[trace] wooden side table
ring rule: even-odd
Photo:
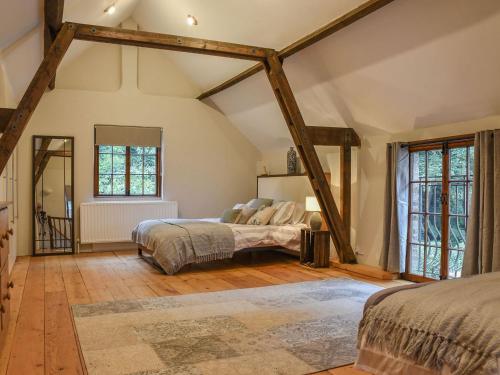
[[[305,228],[301,230],[301,238],[300,261],[301,264],[305,264],[316,268],[323,267],[329,267],[330,249],[330,235],[329,231],[319,230],[312,230],[309,228]]]

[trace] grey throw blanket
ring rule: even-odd
[[[453,374],[460,375],[498,374],[500,353],[500,272],[496,272],[468,278],[438,282],[418,287],[382,291],[373,296],[368,302],[359,330],[358,345],[389,353],[395,357],[406,358],[421,366],[438,371],[446,364],[451,369]]]
[[[153,257],[166,273],[170,275],[175,273],[187,264],[207,262],[215,260],[232,258],[235,247],[234,235],[230,228],[224,224],[202,221],[178,219],[169,219],[167,220],[149,220],[141,222],[134,230],[131,238],[136,242],[153,251]]]

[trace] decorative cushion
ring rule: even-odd
[[[245,207],[246,205],[243,203],[238,203],[234,205],[233,208],[234,209],[241,209]]]
[[[271,206],[273,203],[273,199],[261,198],[257,198],[250,200],[246,205],[246,206],[257,209],[260,209],[262,206],[267,207]]]
[[[266,207],[258,211],[248,220],[247,224],[252,225],[267,225],[272,217],[276,211],[276,209],[272,207]]]
[[[223,213],[221,220],[222,223],[237,223],[241,215],[242,209],[226,209]]]
[[[291,201],[287,202],[284,202],[278,207],[276,212],[272,217],[269,223],[271,225],[283,225],[289,223],[292,219],[296,203]]]
[[[246,206],[244,206],[241,210],[241,211],[237,224],[247,224],[248,220],[257,212],[257,209]]]
[[[296,203],[294,209],[290,223],[292,224],[296,224],[305,223],[305,205],[302,203]]]

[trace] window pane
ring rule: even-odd
[[[142,195],[143,193],[143,176],[141,175],[131,175],[130,178],[130,194],[133,195]]]
[[[131,154],[134,155],[142,155],[144,151],[143,147],[141,147],[131,146],[130,149]]]
[[[440,275],[441,261],[441,249],[436,247],[428,247],[426,257],[426,267],[425,276],[430,278],[439,279]]]
[[[472,182],[467,184],[467,192],[468,197],[467,202],[467,214],[468,216],[471,207],[472,197],[472,192],[473,184]]]
[[[116,174],[125,174],[126,158],[126,156],[122,154],[114,154],[113,157],[113,173]]]
[[[124,195],[126,194],[125,185],[125,176],[123,175],[113,175],[113,195]]]
[[[113,146],[113,153],[116,154],[125,154],[126,152],[126,146]]]
[[[442,152],[439,150],[431,150],[427,152],[427,180],[442,180]]]
[[[410,257],[410,273],[412,274],[419,275],[423,276],[424,254],[424,246],[422,245],[411,245],[410,252],[411,250]]]
[[[450,250],[449,252],[449,256],[448,277],[451,278],[457,278],[461,277],[461,273],[463,265],[464,255],[464,251]]]
[[[425,197],[426,185],[422,183],[412,183],[411,186],[411,212],[425,212]]]
[[[156,193],[156,176],[154,175],[148,175],[144,176],[144,194],[147,195],[155,195]]]
[[[473,178],[474,168],[474,147],[472,146],[468,148],[469,152],[469,179],[471,179]]]
[[[156,153],[156,147],[145,147],[144,149],[144,153],[146,154],[155,155]]]
[[[466,218],[458,216],[449,216],[449,247],[455,249],[465,249],[466,237]]]
[[[112,174],[112,155],[110,154],[100,154],[99,157],[99,173],[102,174]]]
[[[425,227],[424,225],[425,215],[415,214],[411,215],[411,219],[410,226],[411,224],[410,233],[410,242],[413,243],[424,243],[425,233]]]
[[[99,194],[106,195],[111,195],[112,193],[111,176],[109,175],[100,175],[99,178]]]
[[[441,202],[442,190],[442,183],[431,183],[433,184],[428,184],[427,189],[427,212],[432,213],[441,213],[442,206]]]
[[[147,174],[156,174],[156,156],[144,156],[144,173]]]
[[[419,152],[415,152],[411,153],[411,181],[421,181],[425,180],[425,151],[421,151]]]
[[[463,180],[467,178],[467,147],[461,147],[459,148],[453,148],[449,150],[450,179],[456,180],[459,179]]]
[[[102,145],[100,145],[99,148],[99,153],[112,153],[112,146]]]
[[[131,156],[130,163],[131,170],[130,171],[131,174],[142,174],[143,172],[143,157],[140,155],[136,156]]]
[[[428,215],[427,218],[427,245],[432,246],[441,246],[441,215]]]
[[[450,183],[449,192],[449,210],[450,214],[455,214],[466,215],[466,202],[467,198],[466,193],[466,183],[460,183],[454,182],[456,183]]]

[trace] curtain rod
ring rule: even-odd
[[[475,136],[475,134],[464,134],[466,135],[454,136],[444,137],[432,139],[428,140],[414,141],[403,143],[402,142],[401,147],[417,146],[437,144],[440,143],[451,142],[464,141],[473,140]]]

